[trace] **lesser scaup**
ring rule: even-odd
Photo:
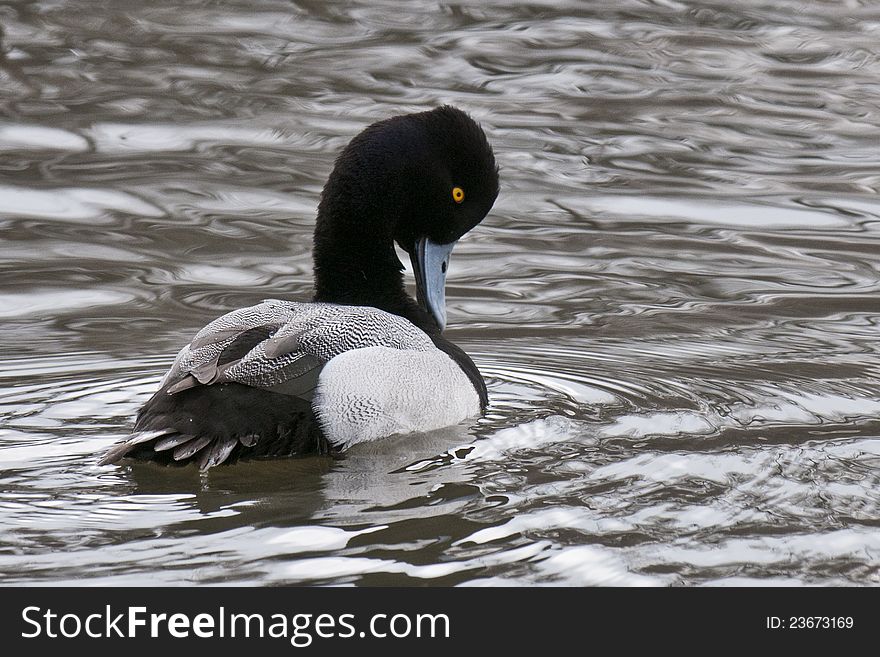
[[[230,312],[207,325],[181,350],[158,390],[139,411],[132,435],[106,452],[102,465],[128,457],[171,463],[195,462],[202,469],[241,458],[284,456],[345,449],[353,444],[390,435],[443,428],[477,415],[487,404],[486,386],[476,366],[463,350],[441,336],[446,323],[445,282],[450,254],[457,240],[484,219],[498,195],[498,173],[493,153],[481,127],[460,109],[444,106],[430,111],[398,116],[372,124],[353,139],[338,157],[320,199],[314,236],[315,294],[312,303],[272,300]],[[417,301],[407,295],[394,242],[409,254],[415,275]]]

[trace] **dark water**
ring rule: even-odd
[[[7,583],[174,584],[178,583],[563,584],[579,585],[880,584],[880,5],[856,2],[635,2],[432,3],[214,2],[141,3],[69,1],[0,3],[0,469],[0,581]],[[321,458],[245,464],[209,471],[96,465],[96,454],[124,435],[180,346],[207,320],[268,297],[308,298],[311,284],[310,237],[318,194],[340,147],[372,120],[449,102],[465,108],[484,124],[501,165],[503,188],[496,208],[455,252],[449,280],[449,336],[471,353],[490,383],[491,408],[475,426],[381,442],[336,461]]]

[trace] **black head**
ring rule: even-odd
[[[392,247],[395,241],[416,261],[418,244],[428,242],[439,245],[450,245],[478,224],[488,214],[499,192],[498,172],[492,150],[480,126],[462,111],[446,105],[430,111],[393,117],[371,125],[353,139],[341,153],[323,191],[315,234],[316,300],[373,305],[409,317],[411,309],[400,310],[394,307],[407,301],[400,273],[402,267]],[[423,299],[421,286],[419,299],[424,309],[432,311]]]
[[[390,229],[394,239],[406,250],[419,238],[428,237],[439,243],[447,243],[456,240],[480,222],[491,208],[498,193],[498,174],[493,152],[480,126],[461,110],[450,106],[443,106],[430,111],[394,117],[372,124],[354,138],[339,156],[323,193],[322,205],[327,205],[342,196],[359,205],[359,215],[368,207],[383,217],[381,229]]]
[[[499,190],[498,172],[493,153],[480,126],[460,110],[447,105],[427,112],[392,119],[387,128],[395,129],[394,121],[415,125],[413,144],[416,148],[409,173],[414,184],[407,215],[401,216],[395,227],[394,238],[401,247],[408,251],[420,239],[426,237],[441,244],[455,241],[474,227],[485,217],[493,205]]]

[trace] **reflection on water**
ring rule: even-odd
[[[590,585],[880,584],[880,339],[880,178],[877,161],[880,13],[870,5],[784,2],[771,5],[626,0],[612,3],[395,4],[235,3],[136,7],[93,2],[0,4],[0,271],[0,582],[162,583],[563,584]],[[457,249],[449,277],[449,336],[471,353],[489,382],[491,406],[476,425],[362,446],[341,458],[247,463],[206,473],[147,465],[97,466],[95,455],[123,435],[183,341],[220,313],[269,297],[306,298],[311,286],[310,238],[318,195],[336,153],[364,124],[445,102],[463,106],[484,124],[501,165],[502,191],[494,211]]]

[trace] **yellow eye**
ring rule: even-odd
[[[461,203],[464,199],[464,192],[462,188],[458,187],[454,187],[452,190],[452,196],[453,200],[457,203]]]

